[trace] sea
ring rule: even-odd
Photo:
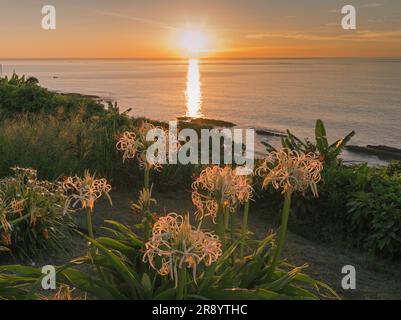
[[[355,129],[356,134],[350,143],[358,146],[381,145],[401,148],[401,59],[270,59],[208,60],[195,59],[183,60],[0,60],[0,73],[4,76],[15,72],[20,75],[33,76],[39,79],[41,85],[55,91],[91,95],[118,103],[121,111],[131,109],[130,114],[165,121],[174,120],[181,116],[202,117],[233,122],[237,127],[279,131],[289,129],[299,137],[313,139],[315,120],[320,118],[325,123],[329,140],[333,142]],[[367,156],[345,151],[343,156],[346,161],[366,161],[372,164],[380,164],[384,162],[374,156]],[[263,152],[262,140],[275,145],[280,143],[277,137],[257,136],[257,152]]]

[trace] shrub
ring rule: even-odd
[[[353,193],[348,197],[347,206],[347,230],[357,242],[357,245],[364,248],[370,252],[386,257],[393,258],[401,257],[401,178],[394,176],[388,176],[384,170],[377,172],[373,171],[368,177],[368,182],[363,190],[357,191]]]
[[[46,181],[38,180],[36,171],[31,169],[13,168],[14,175],[0,180],[0,227],[1,241],[2,245],[10,250],[12,254],[22,258],[31,258],[39,254],[51,251],[59,251],[65,249],[70,238],[72,223],[69,215],[64,215],[63,212],[65,198],[59,184]]]
[[[10,78],[6,77],[0,79],[0,115],[7,118],[14,117],[18,114],[44,112],[49,114],[53,114],[61,110],[69,114],[76,112],[80,109],[84,110],[86,115],[100,114],[103,110],[103,105],[94,100],[78,95],[64,95],[53,92],[39,86],[37,80],[33,78],[26,79],[15,74]]]
[[[393,161],[388,165],[387,170],[387,174],[390,176],[400,176],[401,174],[401,161],[397,160],[399,161]]]
[[[309,195],[305,200],[300,197],[295,199],[293,209],[296,219],[292,220],[294,231],[317,240],[345,242],[350,245],[364,250],[373,255],[396,259],[400,257],[401,251],[400,241],[401,237],[400,221],[401,207],[401,179],[399,175],[388,175],[389,172],[394,173],[392,168],[371,167],[365,165],[346,166],[342,165],[326,167],[322,174],[323,181],[320,185],[319,192],[319,198],[314,199]]]

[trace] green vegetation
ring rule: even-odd
[[[321,198],[317,199],[313,205],[312,219],[316,222],[316,227],[324,231],[323,236],[332,239],[339,239],[341,235],[350,244],[371,254],[388,258],[397,259],[401,257],[401,175],[389,175],[386,168],[371,168],[365,165],[348,167],[341,166],[326,169],[323,176],[324,182],[321,189]],[[309,214],[305,213],[305,217]]]
[[[68,249],[69,242],[71,234],[72,221],[71,217],[63,212],[65,197],[61,189],[59,184],[38,180],[36,171],[31,169],[13,168],[14,175],[0,180],[0,242],[4,250],[10,251],[12,255],[16,256],[22,259],[29,259],[43,253],[49,254],[49,253]]]
[[[283,147],[302,152],[314,152],[326,160],[319,189],[319,198],[314,198],[310,192],[306,197],[295,197],[293,208],[294,218],[292,222],[293,231],[298,232],[308,237],[312,235],[315,240],[346,242],[350,245],[362,249],[370,254],[387,258],[397,259],[401,257],[401,169],[401,162],[395,161],[387,167],[370,167],[365,164],[359,165],[344,165],[339,157],[343,149],[355,133],[353,132],[331,144],[327,140],[325,126],[319,119],[316,123],[316,142],[303,141],[288,131],[288,138],[282,138]],[[271,193],[264,196],[267,201],[276,201],[276,196]],[[273,147],[267,145],[268,150],[273,151]]]
[[[162,276],[153,270],[148,270],[143,263],[140,253],[145,245],[139,237],[127,227],[114,221],[106,221],[114,237],[106,237],[90,240],[92,245],[97,248],[95,256],[92,250],[85,256],[57,269],[57,277],[58,285],[67,285],[78,289],[82,292],[89,293],[94,299],[115,299],[119,300],[136,299],[165,300],[175,299],[177,290],[172,280],[167,276]],[[238,246],[238,242],[228,249],[220,259],[208,269],[200,270],[196,282],[188,277],[185,292],[186,299],[250,300],[299,299],[314,300],[320,297],[333,299],[338,297],[332,289],[323,283],[309,277],[301,272],[304,267],[294,268],[284,262],[280,264],[280,269],[288,271],[277,271],[273,274],[268,272],[273,236],[269,235],[262,241],[252,241],[249,255],[243,260],[232,265],[231,258]],[[24,298],[31,292],[31,298],[39,299],[43,297],[36,293],[32,293],[31,287],[39,284],[43,276],[39,269],[20,266],[0,266],[0,299],[13,299]],[[79,264],[94,265],[96,270],[93,274],[82,272],[74,266]]]
[[[302,299],[313,300],[321,298],[338,299],[338,295],[327,285],[308,276],[300,271],[308,266],[294,267],[279,258],[276,253],[281,250],[275,243],[273,234],[268,234],[264,240],[249,239],[242,234],[236,235],[228,225],[223,226],[219,237],[201,228],[204,220],[213,218],[213,214],[226,218],[227,213],[233,220],[241,203],[243,193],[237,191],[239,181],[233,181],[227,178],[236,175],[228,166],[223,169],[217,166],[206,168],[195,182],[194,193],[198,193],[204,177],[216,187],[207,201],[214,203],[217,210],[207,208],[202,215],[195,215],[199,226],[193,227],[188,218],[172,213],[151,221],[147,220],[152,229],[151,236],[145,233],[142,239],[131,228],[116,221],[105,221],[108,230],[113,237],[100,237],[95,239],[83,235],[90,243],[87,254],[56,269],[59,288],[78,288],[81,293],[96,299],[154,299],[158,300],[173,299],[228,299],[241,300]],[[17,265],[12,266],[0,266],[0,299],[19,299],[23,298],[44,299],[36,290],[44,276],[39,269]],[[94,206],[97,199],[108,190],[106,181],[101,182],[86,177],[82,179],[67,179],[62,186],[74,184],[72,199],[78,199],[83,207]],[[246,181],[242,181],[240,188],[244,189]],[[199,210],[206,209],[193,202]],[[142,210],[140,214],[146,217],[147,212]],[[251,192],[250,184],[244,192]],[[92,271],[81,271],[83,265],[88,266],[83,269]]]
[[[103,109],[103,105],[91,99],[86,98],[82,96],[72,95],[64,95],[53,92],[39,86],[37,79],[31,77],[26,79],[13,74],[11,78],[5,77],[0,79],[0,117],[13,118],[19,114],[32,113],[38,113],[43,112],[48,114],[63,113],[73,113],[83,109],[85,114],[90,115],[97,113],[102,113]]]

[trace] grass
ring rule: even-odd
[[[79,112],[72,116],[40,114],[28,114],[20,115],[12,119],[7,119],[0,122],[0,152],[2,156],[0,163],[0,178],[9,175],[11,166],[29,167],[34,168],[39,172],[41,178],[52,180],[65,176],[78,174],[82,175],[86,169],[108,179],[117,187],[137,187],[139,183],[136,177],[142,175],[134,164],[123,165],[119,154],[115,147],[118,136],[125,130],[135,127],[142,119],[130,119],[118,114],[118,110],[110,109],[101,116],[86,118],[84,114]],[[160,190],[167,190],[172,187],[179,188],[189,188],[194,166],[184,166],[178,165],[170,167],[158,175]]]

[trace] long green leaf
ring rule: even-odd
[[[110,261],[115,267],[116,270],[132,289],[134,293],[136,292],[139,297],[143,300],[143,288],[140,281],[139,277],[134,270],[128,268],[117,255],[95,240],[85,236],[89,241],[107,256]]]
[[[321,155],[325,156],[328,154],[328,150],[329,146],[327,138],[326,130],[322,120],[318,119],[316,122],[315,131],[315,135],[317,146],[318,149]]]

